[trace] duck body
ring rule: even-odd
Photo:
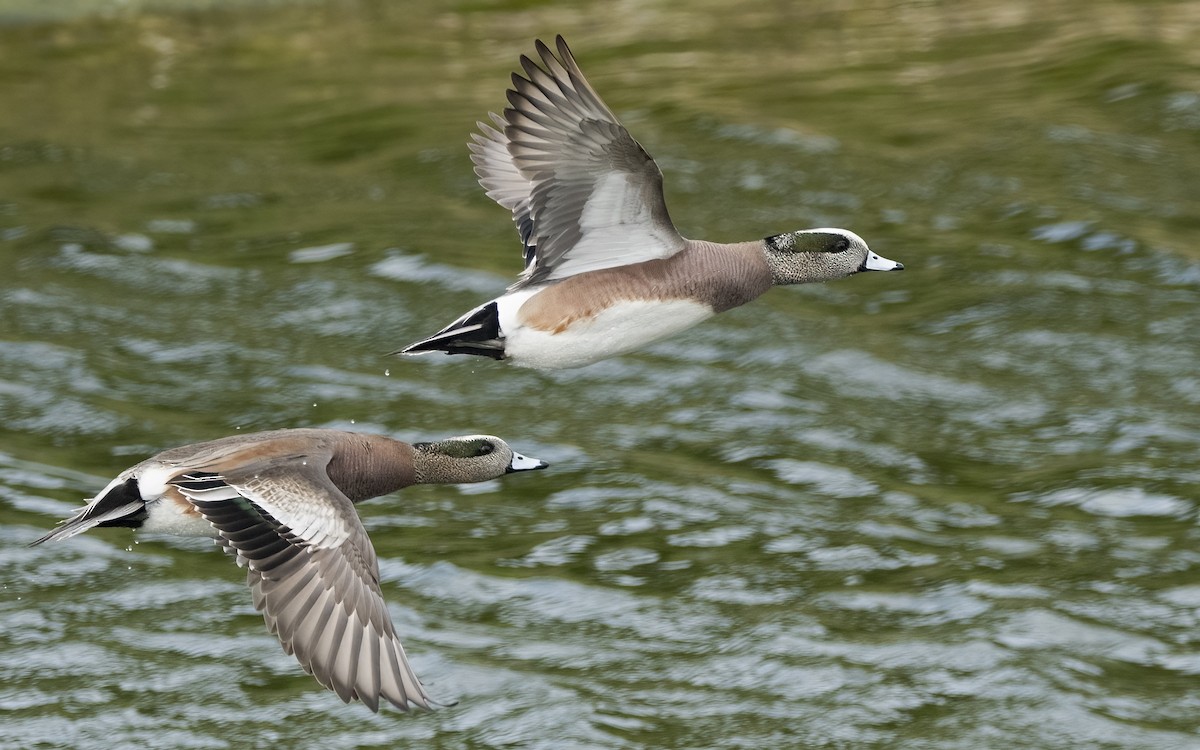
[[[765,263],[756,262],[753,244],[722,246],[711,243],[696,243],[675,255],[616,268],[598,270],[516,289],[471,312],[435,336],[445,337],[437,344],[450,353],[463,339],[463,330],[478,322],[489,335],[470,341],[471,346],[484,347],[496,357],[510,360],[515,365],[540,369],[559,369],[582,366],[631,351],[691,327],[720,312],[750,301],[771,287],[770,272]]]
[[[254,603],[287,652],[294,655],[305,670],[345,701],[360,700],[375,712],[382,700],[406,711],[411,706],[430,708],[431,700],[410,667],[381,594],[377,557],[353,504],[415,484],[485,481],[511,472],[544,468],[546,463],[517,454],[501,439],[482,435],[411,444],[383,436],[326,429],[290,429],[240,435],[169,449],[122,472],[84,507],[33,544],[68,538],[98,526],[121,526],[177,536],[211,536],[245,568]]]
[[[538,40],[539,64],[524,56],[520,59],[525,76],[514,74],[508,109],[485,124],[470,145],[476,171],[487,194],[511,212],[524,248],[526,269],[505,294],[474,309],[435,334],[403,348],[399,354],[438,352],[486,356],[541,370],[577,367],[634,350],[685,330],[720,312],[745,304],[776,285],[833,280],[868,270],[901,270],[903,265],[877,256],[854,232],[833,228],[798,230],[756,241],[726,244],[682,238],[671,222],[663,196],[661,171],[585,80],[563,38],[557,38],[557,54]]]
[[[36,543],[67,538],[94,527],[123,526],[146,532],[182,536],[219,536],[218,530],[204,518],[190,494],[202,492],[205,478],[217,477],[228,486],[244,485],[261,476],[260,472],[278,473],[279,467],[295,465],[314,475],[324,473],[335,488],[354,502],[394,491],[415,483],[410,445],[381,436],[332,430],[299,428],[237,435],[169,449],[124,470],[83,509]],[[372,456],[369,477],[388,477],[373,488],[362,488],[363,480],[346,474],[346,455],[357,455]]]

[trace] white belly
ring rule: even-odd
[[[501,308],[501,327],[505,335],[505,352],[514,365],[538,369],[562,369],[584,366],[606,358],[624,354],[687,329],[714,315],[712,307],[687,300],[648,302],[623,301],[587,321],[579,321],[562,333],[551,333],[515,324],[515,315],[505,316]],[[506,316],[513,327],[504,326]]]
[[[146,505],[147,517],[139,530],[143,532],[187,536],[216,536],[215,529],[195,511],[192,505],[180,495],[177,489],[166,483],[179,473],[179,468],[171,464],[152,464],[142,469],[138,474],[138,489]]]
[[[211,524],[193,511],[184,513],[183,505],[166,497],[147,504],[147,518],[138,530],[144,533],[163,534],[179,536],[215,537],[217,533]]]

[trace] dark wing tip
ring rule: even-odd
[[[543,60],[548,62],[549,58],[553,57],[553,53],[547,44],[540,39],[535,39],[535,48],[537,52],[542,58]],[[561,39],[561,36],[556,37],[556,42]]]
[[[428,346],[430,340],[424,339],[410,344],[403,348],[389,352],[386,356],[415,355],[435,350]]]
[[[58,536],[61,531],[61,527],[52,530],[34,541],[27,544],[26,547],[35,547]]]
[[[560,56],[564,61],[573,60],[573,55],[563,35],[557,34],[555,39],[556,45]]]
[[[535,76],[537,71],[541,71],[540,66],[527,55],[522,54],[519,59],[520,64],[527,76]],[[520,86],[519,82],[524,78],[518,73],[514,72],[512,76],[513,87]],[[540,40],[538,43],[541,44]]]

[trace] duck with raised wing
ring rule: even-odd
[[[347,702],[357,699],[376,712],[382,700],[406,711],[411,705],[428,709],[432,702],[409,665],[382,596],[376,554],[353,504],[416,484],[482,482],[513,472],[546,468],[545,462],[517,454],[500,438],[481,435],[410,444],[383,436],[327,429],[289,429],[241,435],[170,449],[123,471],[88,504],[34,544],[68,538],[97,526],[122,526],[181,536],[211,536],[245,568],[255,607],[263,613],[268,629],[315,679]]]
[[[495,126],[483,123],[469,144],[479,181],[489,196],[511,212],[524,248],[525,270],[505,294],[473,309],[437,333],[400,350],[405,355],[435,351],[507,359],[520,366],[542,369],[578,367],[640,348],[756,298],[773,286],[831,280],[866,271],[902,270],[902,264],[877,256],[858,235],[845,229],[823,228],[792,231],[755,241],[725,244],[683,238],[671,222],[664,200],[661,171],[649,154],[638,144],[586,80],[561,35],[556,39],[557,55],[540,39],[535,43],[542,65],[523,55],[520,62],[525,75],[513,74],[504,116],[490,115]]]

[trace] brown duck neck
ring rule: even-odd
[[[387,494],[419,482],[414,465],[414,450],[408,444],[382,436],[358,434],[348,434],[335,451],[327,469],[330,480],[354,503]]]

